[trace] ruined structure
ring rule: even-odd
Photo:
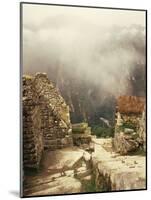
[[[145,134],[146,136],[145,127],[145,99],[141,97],[129,96],[120,96],[117,101],[116,123],[115,128],[115,133],[113,141],[113,144],[116,151],[122,154],[126,154],[133,151],[137,150],[138,148],[143,146],[145,149]]]
[[[72,124],[72,131],[73,141],[74,145],[79,146],[79,147],[84,149],[90,152],[94,151],[94,148],[92,142],[91,127],[88,126],[88,123],[83,123],[85,122],[81,123]]]
[[[97,191],[114,191],[136,189],[146,189],[146,171],[145,154],[141,155],[128,155],[128,152],[132,152],[140,148],[146,148],[145,113],[145,99],[143,98],[128,96],[119,97],[117,101],[117,106],[115,130],[115,134],[112,143],[112,138],[104,139],[95,137],[91,135],[91,129],[87,123],[79,123],[71,125],[70,120],[69,109],[59,92],[49,80],[46,74],[39,73],[34,76],[23,76],[23,164],[24,168],[37,168],[41,167],[42,170],[38,170],[36,174],[31,174],[25,173],[23,182],[24,188],[23,192],[24,196],[46,195],[75,193],[86,192],[92,186],[92,192]],[[47,149],[49,151],[43,151]],[[43,154],[43,159],[41,159]]]
[[[72,134],[70,120],[69,112],[69,108],[66,104],[64,100],[59,93],[59,92],[49,80],[46,74],[42,73],[38,73],[34,76],[30,76],[24,75],[23,78],[23,164],[24,168],[29,167],[38,168],[41,158],[44,149],[48,149],[53,150],[58,149],[72,145]]]

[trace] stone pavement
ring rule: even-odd
[[[96,177],[96,185],[99,191],[99,188],[106,191],[111,190],[124,190],[141,189],[145,189],[146,185],[146,160],[145,156],[137,155],[132,156],[128,155],[122,156],[112,151],[111,143],[111,139],[98,139],[92,138],[95,143],[95,151],[92,158],[93,164],[94,169],[95,167]]]
[[[77,193],[82,192],[82,185],[81,181],[87,180],[87,179],[91,180],[90,178],[91,174],[90,163],[90,159],[91,157],[89,153],[79,148],[75,147],[69,147],[59,150],[51,151],[47,151],[44,153],[41,165],[42,170],[35,175],[26,175],[24,178],[24,196],[34,196],[38,195],[40,196],[45,195],[64,194],[73,193]]]

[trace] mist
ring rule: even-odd
[[[42,11],[42,20],[39,16],[39,22],[36,16],[38,16],[36,12],[28,13],[28,9],[24,11],[23,26],[23,73],[28,74],[34,74],[37,72],[46,72],[51,80],[54,77],[55,84],[59,87],[62,75],[64,80],[73,79],[77,82],[85,82],[89,88],[88,92],[91,93],[91,87],[97,88],[98,93],[97,95],[103,99],[103,96],[111,95],[115,97],[126,94],[129,95],[133,94],[133,90],[132,83],[135,82],[135,76],[134,72],[139,70],[145,80],[145,30],[144,23],[138,23],[134,21],[135,16],[132,16],[132,20],[129,20],[130,16],[129,16],[133,11],[126,13],[124,10],[124,18],[119,16],[115,17],[115,14],[110,13],[110,17],[107,18],[104,12],[101,16],[101,8],[99,11],[101,17],[100,18],[93,15],[91,21],[90,18],[89,13],[84,12],[84,16],[79,12],[74,12],[70,13],[61,11],[54,12],[49,16],[48,11],[46,16],[44,17],[45,13]],[[26,15],[31,15],[31,20],[26,20]],[[143,93],[141,90],[140,92],[141,96]],[[51,6],[50,8],[50,14],[51,12]]]

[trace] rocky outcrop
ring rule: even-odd
[[[30,76],[24,75],[23,78],[23,148],[24,146],[23,153],[23,157],[24,167],[31,167],[38,168],[43,150],[46,149],[54,150],[60,148],[66,147],[72,145],[72,134],[70,121],[69,108],[66,104],[64,100],[61,96],[59,92],[49,80],[46,74],[42,73],[38,73],[34,76]]]

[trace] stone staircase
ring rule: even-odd
[[[24,178],[23,188],[24,186],[23,196],[37,196],[61,194],[67,194],[84,192],[82,184],[85,182],[90,182],[91,180],[92,173],[91,162],[91,155],[87,152],[83,150],[76,147],[69,147],[60,150],[50,151],[49,150],[44,152],[43,157],[41,164],[41,170],[37,173],[32,175],[27,173]]]

